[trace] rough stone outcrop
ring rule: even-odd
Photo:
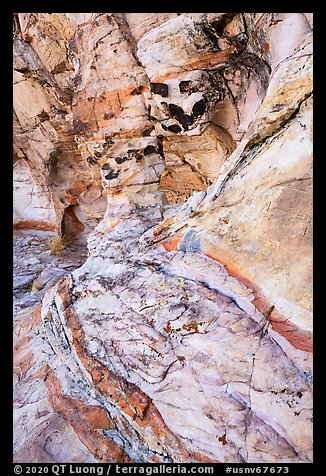
[[[43,293],[16,315],[14,335],[15,407],[15,462],[243,462],[312,462],[312,15],[300,13],[277,14],[259,13],[160,13],[42,14],[17,14],[14,18],[14,227],[55,231],[71,238],[88,233],[88,257],[80,268],[56,274]]]

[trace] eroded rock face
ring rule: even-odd
[[[56,274],[58,280],[30,308],[23,308],[15,319],[15,442],[15,462],[306,462],[312,462],[312,309],[311,305],[312,135],[312,17],[308,14],[232,14],[228,13],[104,14],[19,14],[14,19],[15,77],[15,226],[57,230],[69,234],[88,233],[88,257],[80,268]]]

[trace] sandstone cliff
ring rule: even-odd
[[[56,234],[68,243],[65,254],[51,263],[20,259],[19,293],[14,332],[15,462],[312,462],[312,14],[224,13],[84,13],[19,13],[14,15],[14,224],[24,258],[39,239]],[[79,256],[70,263],[69,245]],[[26,242],[33,229],[39,233],[27,246]],[[87,251],[77,252],[87,236]]]

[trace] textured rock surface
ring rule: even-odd
[[[15,286],[14,369],[15,462],[312,462],[312,14],[181,13],[21,14],[14,16],[14,227],[39,229],[31,242],[38,256],[26,257],[27,230],[16,232],[17,254]],[[54,260],[38,245],[51,230],[71,239],[63,257]],[[88,257],[83,243],[87,235]]]

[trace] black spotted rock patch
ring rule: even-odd
[[[163,97],[167,97],[168,95],[168,85],[164,83],[150,83],[150,89],[152,93],[157,94]]]
[[[174,124],[170,126],[169,125],[168,130],[174,133],[179,133],[181,130],[180,126],[179,126],[175,124]]]
[[[106,176],[105,174],[105,179],[107,180],[111,180],[115,179],[119,176],[120,172],[119,170],[115,171],[111,170],[113,171],[110,171]]]
[[[144,155],[149,155],[157,152],[156,147],[152,145],[149,145],[145,147],[144,151]]]
[[[193,116],[197,118],[204,114],[206,110],[206,101],[203,99],[201,99],[194,104],[192,110]]]

